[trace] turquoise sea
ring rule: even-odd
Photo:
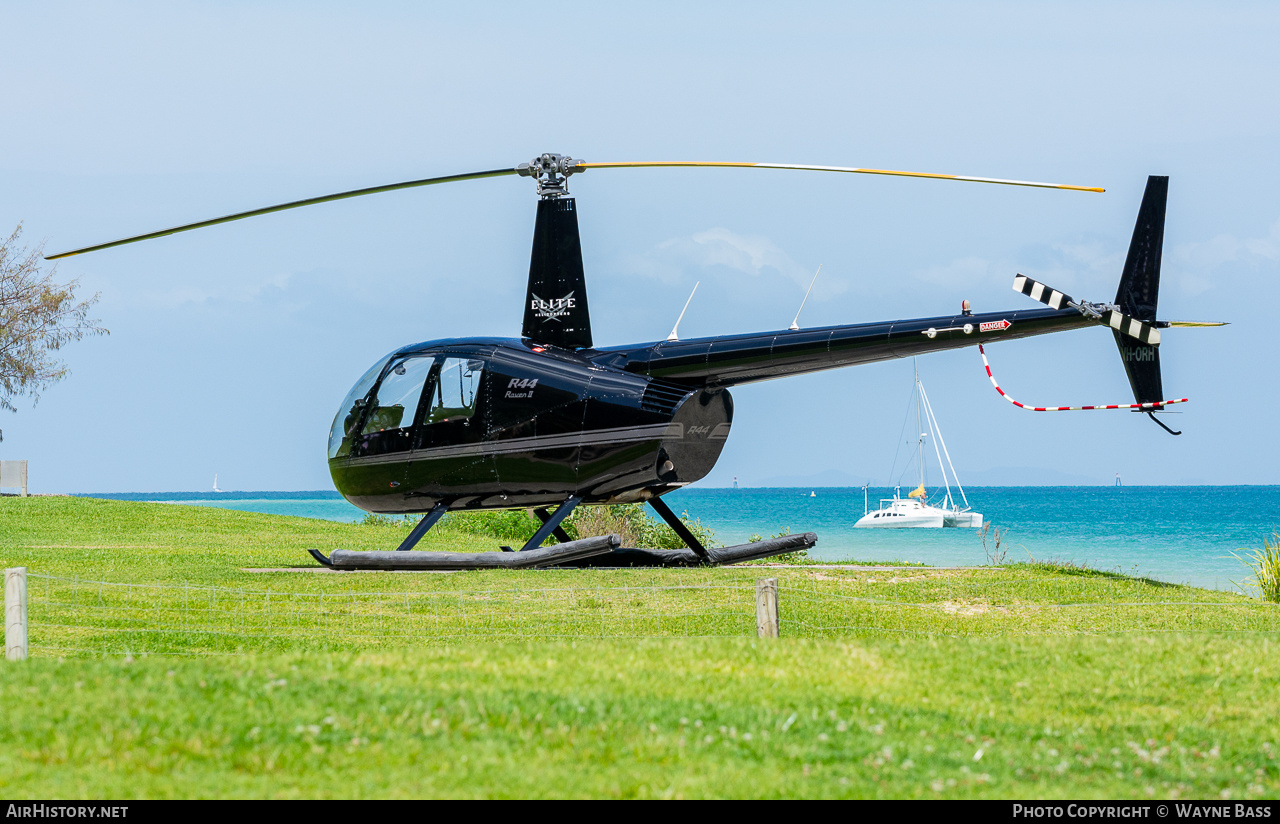
[[[1249,574],[1231,552],[1260,547],[1262,540],[1280,526],[1280,486],[1065,487],[979,487],[965,489],[971,505],[1006,536],[1007,560],[1057,560],[1206,587],[1232,589]],[[767,536],[784,530],[816,532],[820,540],[811,555],[824,560],[895,560],[952,566],[985,564],[986,558],[977,530],[961,529],[853,530],[853,523],[864,513],[862,488],[785,488],[691,489],[674,492],[664,499],[678,512],[685,511],[714,529],[719,543],[741,543],[755,532]],[[172,502],[341,521],[359,521],[365,514],[332,491],[306,492],[143,493],[101,495],[110,498]],[[866,493],[872,509],[893,490],[872,488]]]

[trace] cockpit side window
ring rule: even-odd
[[[443,361],[424,423],[428,425],[452,421],[468,420],[475,414],[479,386],[483,371],[483,362],[477,359],[447,357]]]
[[[473,443],[483,439],[485,427],[482,422],[483,408],[485,360],[474,357],[446,356],[440,361],[438,375],[428,389],[424,399],[418,447],[425,448]]]
[[[405,430],[406,435],[412,429],[423,394],[423,390],[431,373],[435,359],[429,356],[406,357],[392,364],[373,395],[361,434],[369,435],[394,430]]]

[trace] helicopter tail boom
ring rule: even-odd
[[[1027,310],[898,320],[894,321],[659,342],[638,347],[604,350],[598,357],[602,363],[616,363],[621,352],[628,371],[643,373],[669,381],[711,387],[728,387],[823,370],[876,362],[987,343],[1094,326],[1094,322],[1072,309],[1035,309]]]

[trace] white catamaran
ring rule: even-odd
[[[926,393],[920,380],[917,369],[915,373],[915,395],[918,441],[919,486],[903,499],[896,494],[893,499],[881,499],[879,510],[869,511],[864,487],[864,516],[855,523],[855,527],[874,528],[924,528],[961,527],[980,528],[983,523],[983,515],[972,511],[956,474]],[[945,495],[941,506],[929,506],[925,489],[924,462],[925,438],[932,440],[942,473]],[[952,498],[951,488],[953,479],[963,505]]]

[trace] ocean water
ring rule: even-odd
[[[95,497],[108,499],[167,503],[230,509],[268,514],[285,515],[343,522],[359,522],[367,513],[348,502],[337,492],[332,490],[281,492],[277,491],[186,492],[108,493],[84,493],[83,497]]]
[[[979,487],[965,489],[971,506],[1002,532],[1008,561],[1033,559],[1065,561],[1173,582],[1229,590],[1248,576],[1248,570],[1231,553],[1256,548],[1280,526],[1280,486],[1098,487]],[[951,566],[979,565],[988,561],[977,529],[853,529],[853,524],[864,512],[861,488],[689,489],[678,490],[664,498],[677,513],[686,512],[714,529],[719,544],[744,543],[752,534],[771,535],[785,530],[816,532],[819,540],[811,555],[822,560],[901,561]],[[319,492],[111,494],[104,497],[171,502],[349,522],[361,520],[365,514],[332,491]],[[872,509],[893,490],[871,488],[866,495]]]
[[[1198,586],[1232,590],[1249,575],[1247,568],[1231,552],[1256,548],[1280,526],[1280,486],[1065,487],[977,487],[964,490],[972,507],[1001,532],[1008,560],[1056,560]],[[810,554],[819,559],[898,560],[941,565],[977,565],[988,561],[977,529],[853,529],[853,524],[865,512],[861,488],[688,490],[685,489],[664,498],[677,512],[685,511],[714,528],[720,543],[738,543],[753,533],[769,535],[785,529],[816,532],[819,541]],[[878,498],[892,497],[892,489],[868,489],[869,507],[878,508]]]

